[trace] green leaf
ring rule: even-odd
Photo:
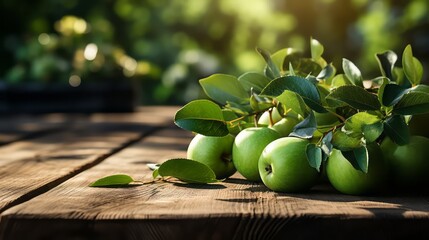
[[[289,63],[289,74],[288,75],[292,76],[296,76],[297,75],[294,70],[292,64],[293,63]]]
[[[335,73],[335,69],[333,65],[332,64],[332,63],[323,68],[321,72],[318,74],[316,78],[320,80],[323,79],[328,79],[332,77]]]
[[[362,130],[366,143],[371,143],[375,141],[380,137],[384,130],[384,126],[382,121],[369,125],[363,125]]]
[[[301,58],[295,61],[291,62],[290,61],[290,66],[292,66],[294,72],[303,77],[305,77],[309,75],[315,76],[319,74],[322,70],[322,68],[318,63],[313,60],[309,58]],[[287,60],[287,59],[288,58],[284,59]]]
[[[273,103],[273,99],[270,97],[268,97],[260,96],[254,93],[253,92],[250,98],[250,105],[254,111],[258,112],[259,111],[266,110],[274,106]]]
[[[361,110],[376,110],[380,109],[381,105],[376,95],[371,93],[360,87],[351,85],[345,85],[347,86],[342,86],[335,89],[327,96],[327,99],[332,99],[343,102],[354,108]]]
[[[323,46],[318,40],[311,38],[310,44],[311,46],[311,55],[312,59],[317,60],[321,57],[324,51],[324,47]]]
[[[316,77],[311,75],[307,75],[305,78],[310,82],[316,86],[317,88],[317,84],[319,83],[319,81]]]
[[[363,172],[366,173],[368,172],[368,168],[369,160],[368,151],[365,145],[350,151],[342,151],[343,156],[352,164],[354,168]]]
[[[404,88],[408,88],[412,87],[410,82],[405,75],[403,68],[398,67],[394,67],[393,72],[393,78],[394,78],[396,83]]]
[[[359,112],[354,108],[351,107],[347,105],[344,106],[340,107],[339,107],[335,109],[336,113],[341,116],[342,116],[346,119]]]
[[[326,156],[329,156],[331,154],[333,147],[332,143],[333,135],[332,131],[329,131],[322,139],[322,141],[321,148],[323,152]]]
[[[376,54],[376,58],[379,64],[382,75],[386,77],[392,81],[394,81],[392,72],[395,64],[398,58],[398,56],[393,51],[389,50],[388,51],[381,53]]]
[[[149,163],[145,165],[149,166],[147,167],[153,171],[152,174],[152,176],[154,179],[158,177],[159,176],[158,171],[158,169],[161,164]]]
[[[314,133],[317,129],[317,124],[316,119],[313,112],[311,110],[310,113],[304,120],[300,122],[296,125],[295,126],[293,130],[289,135],[290,136],[295,137],[308,139],[312,138]]]
[[[386,81],[386,84],[390,82],[390,81],[387,77],[381,76],[378,77],[374,78],[368,81],[372,82],[371,83],[371,89],[372,87],[375,91],[375,89],[381,87],[381,85],[383,85]]]
[[[315,144],[311,143],[306,146],[306,153],[307,159],[311,167],[315,168],[318,172],[320,172],[320,168],[322,161],[322,152],[321,148],[317,147]]]
[[[171,159],[161,164],[158,170],[159,175],[163,177],[174,177],[182,181],[190,183],[213,183],[218,181],[213,170],[203,163],[188,159]]]
[[[348,135],[344,132],[338,129],[334,131],[332,139],[332,143],[335,148],[340,150],[343,151],[349,151],[362,146],[362,143],[361,138],[352,137]]]
[[[298,94],[294,92],[287,90],[284,91],[284,92],[277,97],[275,98],[282,104],[283,104],[286,109],[290,109],[294,112],[302,116],[306,116],[308,112],[304,101],[302,97]]]
[[[285,70],[281,68],[283,67],[283,62],[286,56],[295,52],[297,52],[297,50],[292,48],[286,48],[279,50],[272,54],[271,57],[271,58],[273,62],[278,68],[278,69],[283,70]]]
[[[160,164],[151,163],[147,163],[149,164],[146,164],[149,169],[153,171],[159,168]]]
[[[286,77],[281,77],[273,80],[265,87],[261,93],[261,95],[265,95],[272,96],[276,97],[280,95],[286,90],[294,92],[300,95],[303,99],[307,106],[318,112],[326,112],[321,103],[320,96],[316,86],[304,78],[296,76],[284,76]]]
[[[409,89],[405,88],[402,86],[395,84],[388,84],[384,86],[383,91],[382,102],[384,106],[392,106],[396,104],[403,96],[403,95],[409,91]]]
[[[174,121],[177,126],[186,130],[191,131],[205,135],[210,136],[224,136],[230,133],[229,132],[227,126],[223,118],[223,114],[220,107],[216,104],[208,100],[195,100],[190,102],[184,106],[176,112]]]
[[[300,61],[303,57],[303,55],[301,51],[295,50],[294,51],[290,51],[284,58],[282,64],[282,68],[284,71],[289,70],[292,68],[294,69],[296,67],[300,65]]]
[[[115,174],[117,175],[112,175],[101,178],[94,182],[89,185],[91,187],[120,187],[125,186],[134,181],[130,176],[123,174]]]
[[[404,50],[402,58],[402,63],[405,75],[412,84],[415,85],[419,84],[422,78],[423,74],[423,69],[422,65],[419,60],[414,57],[413,56],[412,49],[411,45],[407,45],[405,49]]]
[[[384,123],[384,131],[389,138],[394,142],[399,145],[404,145],[408,143],[409,143],[410,135],[408,127],[403,116],[399,115],[393,115],[393,116],[387,119]]]
[[[237,114],[233,111],[230,109],[223,108],[221,111],[222,111],[223,119],[226,121],[230,121],[238,118]]]
[[[389,79],[384,77],[380,77],[382,78],[377,78],[381,83],[379,84],[380,86],[377,92],[378,99],[380,103],[381,103],[385,106],[383,102],[384,94],[385,87],[388,85],[389,81]],[[376,81],[375,79],[372,81]]]
[[[246,91],[249,92],[253,89],[253,91],[258,93],[262,91],[262,89],[271,81],[267,77],[258,73],[248,72],[241,75],[238,79],[238,80]]]
[[[317,88],[319,93],[322,105],[323,106],[329,106],[326,101],[326,96],[330,94],[331,90],[328,85],[322,84],[324,83],[320,83],[316,85]]]
[[[357,138],[365,137],[368,142],[373,142],[382,134],[383,130],[383,124],[381,119],[376,115],[371,114],[367,112],[360,112],[355,114],[347,119],[344,126],[344,129],[347,135]]]
[[[154,179],[158,177],[159,175],[158,169],[156,169],[152,172],[152,176]]]
[[[355,64],[350,61],[350,60],[343,58],[343,60],[342,64],[343,70],[347,78],[355,85],[363,88],[363,79],[360,71]]]
[[[420,84],[410,89],[411,92],[421,92],[428,93],[429,95],[429,86],[424,84]]]
[[[338,74],[333,78],[331,82],[331,86],[334,88],[336,88],[347,85],[352,85],[352,82],[343,74]]]
[[[394,105],[393,109],[393,113],[404,115],[411,115],[429,113],[429,93],[417,91],[410,91],[401,98],[398,103]]]
[[[223,110],[222,108],[223,117],[226,122],[231,122],[231,121],[239,118],[238,116],[235,112],[230,109],[224,108]],[[239,133],[241,130],[239,125],[240,121],[236,121],[235,124],[228,123],[227,125],[229,132],[230,133],[235,135]]]
[[[289,75],[298,75],[304,77],[305,77],[310,74],[314,76],[316,76],[322,69],[321,65],[316,61],[310,58],[304,58],[302,52],[298,51],[294,50],[296,51],[290,51],[285,57],[283,62],[282,69],[285,71],[289,71]],[[323,60],[321,57],[319,60]]]
[[[267,63],[266,70],[269,76],[270,76],[273,78],[277,78],[281,76],[280,70],[271,58],[270,54],[266,51],[260,48],[256,48],[256,49],[260,55],[264,58],[265,62]]]
[[[363,126],[364,125],[371,125],[377,123],[381,121],[380,117],[377,116],[367,112],[359,112],[348,118],[345,123],[345,129],[348,130],[361,131]]]
[[[423,77],[424,69],[422,64],[417,58],[413,57],[414,65],[417,77],[416,75],[416,82],[415,80],[414,85],[416,85],[420,84],[421,81]]]
[[[244,104],[240,104],[232,102],[228,102],[224,107],[223,109],[227,109],[232,111],[236,114],[240,116],[244,116],[247,115],[252,112],[252,109],[250,105],[250,102],[248,102]]]
[[[228,102],[234,102],[239,103],[245,100],[248,96],[247,92],[235,76],[228,75],[222,74],[214,74],[206,78],[199,80],[201,86],[208,97],[222,105],[224,105]]]

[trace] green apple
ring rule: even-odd
[[[258,124],[268,125],[271,128],[275,130],[280,133],[280,136],[285,137],[289,135],[293,130],[295,126],[295,125],[299,123],[298,115],[290,113],[289,113],[284,117],[281,116],[277,109],[278,108],[273,108],[271,115],[272,114],[273,125],[271,124],[269,116],[269,111],[264,112],[261,116],[258,121]]]
[[[243,130],[237,135],[234,141],[232,151],[233,161],[235,166],[237,170],[242,176],[251,181],[261,181],[258,169],[258,161],[261,154],[266,145],[275,140],[280,138],[280,134],[276,131],[270,128],[264,127],[251,127]]]
[[[414,115],[411,119],[410,123],[409,124],[410,133],[413,135],[417,135],[422,136],[429,138],[429,114],[422,114],[420,115]]]
[[[386,185],[388,174],[388,167],[378,144],[375,143],[367,145],[368,153],[368,172],[366,173],[360,170],[354,168],[352,164],[345,158],[340,150],[334,149],[327,161],[326,166],[326,173],[329,181],[335,189],[344,194],[357,195],[376,193],[382,190]]]
[[[319,178],[319,174],[315,168],[311,167],[307,159],[306,152],[306,148],[309,143],[308,140],[292,137],[284,137],[274,141],[267,145],[260,157],[258,165],[260,175],[264,184],[272,190],[280,192],[295,192],[304,191],[309,189],[316,184]]]
[[[291,117],[286,116],[286,117],[277,122],[272,126],[270,127],[280,133],[281,136],[284,137],[288,136],[293,130],[295,126],[295,125],[299,123],[299,121],[297,118],[290,116]]]
[[[259,118],[258,120],[258,124],[269,125],[271,125],[270,119],[270,115],[269,111],[265,111]],[[271,113],[271,117],[274,124],[282,119],[282,117],[279,112],[277,108],[275,107],[273,107]]]
[[[222,137],[205,136],[198,133],[191,141],[188,147],[187,152],[187,158],[203,163],[210,167],[216,175],[216,179],[222,179],[226,178],[230,176],[236,172],[234,165],[231,158],[232,154],[232,146],[234,141],[234,137],[230,134]]]
[[[391,175],[396,186],[403,189],[411,190],[414,188],[425,187],[426,189],[429,182],[429,138],[418,136],[411,136],[409,144],[401,146],[397,145],[389,138],[385,138],[381,144],[381,148],[390,167]]]

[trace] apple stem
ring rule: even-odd
[[[252,117],[254,117],[254,121],[255,127],[258,127],[258,119],[257,115],[259,114],[256,114]]]
[[[232,161],[232,157],[231,154],[223,154],[221,157],[221,158],[224,162],[228,163]]]
[[[268,173],[268,174],[272,173],[272,169],[271,165],[269,165],[265,167],[265,169]]]
[[[240,121],[248,117],[249,117],[253,116],[254,120],[254,123],[257,128],[258,126],[258,125],[257,121],[260,116],[266,109],[250,114],[244,115],[226,122],[226,123],[232,125],[230,126],[234,126],[234,123],[238,122],[238,126],[240,127]],[[270,115],[269,113],[270,118],[270,122],[272,126],[273,124],[273,122],[271,114],[272,108],[269,109]]]
[[[269,112],[269,117],[270,125],[268,126],[272,127],[274,124],[273,117],[272,116],[273,108],[271,108],[267,111]]]
[[[346,120],[344,117],[338,114],[334,111],[332,111],[328,109],[326,110],[331,113],[341,120],[341,122],[345,122]]]
[[[238,127],[241,132],[243,129],[242,125],[239,123],[238,122]]]
[[[170,177],[156,177],[158,178],[147,181],[140,180],[136,180],[132,182],[131,183],[131,184],[138,185],[142,185],[151,184],[159,182],[165,182],[172,178]]]

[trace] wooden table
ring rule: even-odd
[[[429,239],[429,199],[428,195],[351,196],[338,194],[328,184],[320,184],[307,193],[295,194],[274,193],[261,184],[248,182],[238,174],[221,183],[206,185],[190,185],[178,182],[162,182],[125,188],[90,188],[89,184],[99,178],[116,173],[128,174],[139,180],[149,181],[152,177],[146,163],[158,163],[170,158],[185,157],[187,145],[193,135],[174,126],[172,119],[177,107],[141,107],[137,113],[124,114],[63,115],[59,114],[28,116],[23,115],[2,117],[0,123],[0,239],[287,239]]]

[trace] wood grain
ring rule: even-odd
[[[119,173],[129,174],[135,178],[144,181],[151,181],[151,171],[147,168],[146,163],[161,162],[167,159],[186,156],[186,149],[192,135],[176,128],[171,128],[156,132],[106,159],[102,163],[75,176],[47,192],[24,203],[9,209],[3,213],[0,223],[1,238],[6,239],[286,239],[312,239],[316,238],[345,239],[427,239],[429,226],[429,201],[427,196],[386,196],[362,197],[337,194],[329,185],[320,184],[307,193],[295,194],[274,193],[259,183],[252,183],[245,180],[238,174],[223,182],[207,185],[189,185],[178,181],[153,183],[126,188],[88,188],[90,183],[103,176]]]
[[[104,114],[100,114],[89,117],[83,117],[63,118],[62,125],[67,125],[67,131],[53,132],[49,134],[14,142],[0,148],[0,212],[46,191],[80,172],[97,164],[110,155],[120,150],[129,144],[138,140],[157,128],[171,125],[172,120],[173,108],[143,108],[140,112],[133,114],[110,114]],[[151,115],[150,122],[147,116]]]
[[[63,129],[70,121],[71,116],[65,117],[65,115],[57,114],[49,114],[45,115],[8,115],[0,117],[0,146],[21,140],[26,139],[37,137],[46,134]]]

